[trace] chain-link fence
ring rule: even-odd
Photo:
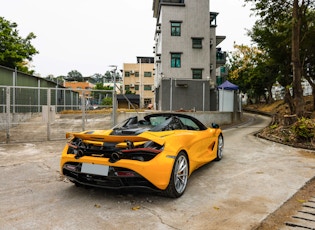
[[[0,143],[38,141],[63,139],[67,131],[81,131],[91,129],[104,129],[109,128],[115,124],[116,110],[116,103],[115,96],[111,90],[79,90],[74,91],[70,89],[29,87],[22,87],[0,86]]]

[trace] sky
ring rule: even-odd
[[[153,56],[154,36],[156,20],[153,16],[152,6],[153,0],[33,0],[0,0],[0,16],[11,22],[17,23],[20,36],[25,37],[32,31],[37,37],[30,43],[40,52],[33,59],[31,69],[35,70],[36,74],[44,77],[51,75],[56,77],[61,75],[66,76],[71,70],[77,70],[84,76],[90,76],[96,73],[104,74],[108,70],[112,70],[111,65],[116,65],[118,69],[122,69],[123,63],[136,63],[136,56]],[[217,35],[225,35],[226,39],[220,45],[223,51],[232,51],[234,41],[238,44],[250,45],[250,40],[246,35],[246,30],[251,28],[255,20],[251,17],[249,7],[243,8],[243,0],[210,0],[210,11],[219,13],[217,20]]]

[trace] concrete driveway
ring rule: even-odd
[[[134,191],[121,192],[99,189],[87,189],[75,186],[60,176],[59,160],[65,141],[51,142],[24,143],[11,145],[0,145],[0,229],[134,229],[159,229],[163,230],[174,229],[204,229],[209,230],[238,229],[243,230],[252,229],[270,213],[274,211],[289,198],[311,178],[315,176],[315,155],[302,150],[267,141],[253,136],[254,132],[268,125],[269,119],[256,115],[251,115],[251,121],[244,125],[224,130],[225,144],[223,161],[211,163],[199,169],[190,177],[187,189],[184,195],[178,199],[165,198],[153,193]]]

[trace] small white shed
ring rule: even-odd
[[[228,81],[225,81],[225,82],[218,86],[219,94],[219,111],[222,112],[234,112],[235,105],[234,105],[236,97],[236,92],[238,91],[239,87]]]

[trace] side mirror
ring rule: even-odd
[[[219,127],[219,125],[215,123],[212,123],[212,128],[218,129]]]

